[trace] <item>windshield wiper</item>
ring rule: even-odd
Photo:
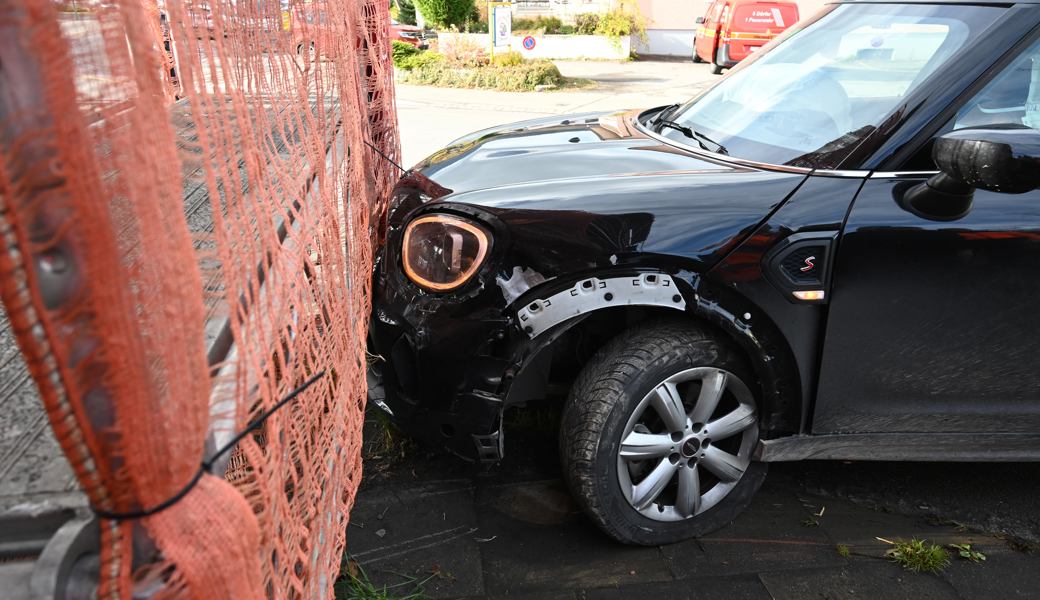
[[[665,119],[667,115],[669,115],[681,106],[677,103],[669,106],[665,107],[657,114],[656,119],[653,120],[654,123],[660,122],[660,121]]]
[[[655,123],[658,131],[663,128],[667,127],[681,132],[687,137],[696,141],[702,149],[724,155],[728,155],[728,151],[724,146],[713,140],[709,137],[688,127],[682,125],[674,121],[658,119]],[[709,143],[714,145],[714,149],[708,146],[705,142]]]

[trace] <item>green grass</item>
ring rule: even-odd
[[[425,598],[424,585],[437,574],[432,574],[424,579],[408,576],[402,576],[404,580],[397,584],[378,586],[371,581],[362,567],[349,559],[344,559],[340,576],[334,586],[334,593],[336,600],[420,600]]]
[[[376,460],[388,465],[396,464],[408,456],[416,447],[415,442],[397,428],[386,414],[376,408],[367,411],[367,419],[375,422],[375,426],[371,428],[372,435],[363,442],[363,459],[368,460]]]
[[[836,550],[839,556],[843,558],[847,558],[851,555],[851,551],[849,546],[845,544],[836,544]]]
[[[949,547],[956,552],[960,558],[976,563],[985,561],[987,557],[982,551],[974,550],[970,544],[965,543],[963,544],[950,544]]]
[[[909,541],[891,541],[881,538],[877,539],[893,546],[886,552],[886,556],[904,568],[914,572],[938,573],[945,569],[950,563],[949,553],[941,546],[923,540],[913,539]]]

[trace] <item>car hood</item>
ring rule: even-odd
[[[650,137],[634,126],[638,111],[611,113],[590,113],[537,119],[480,131],[461,138],[416,165],[415,170],[455,193],[521,183],[600,176],[697,170],[726,170],[732,167],[664,143]]]
[[[671,257],[698,271],[709,267],[739,243],[804,180],[806,174],[763,170],[720,160],[674,146],[647,135],[634,125],[635,113],[577,115],[529,121],[467,135],[422,162],[398,184],[388,215],[388,231],[398,231],[415,211],[472,207],[492,217],[509,233],[519,266],[535,266],[544,277],[614,265],[626,257],[654,255]]]

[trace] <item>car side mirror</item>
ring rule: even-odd
[[[705,21],[705,19],[702,15],[701,17],[697,17],[695,20],[695,24],[703,24]]]
[[[1040,188],[1040,132],[1028,127],[1011,125],[982,128],[970,128],[950,132],[937,139],[933,147],[932,158],[941,172],[925,182],[907,190],[899,203],[907,210],[929,220],[948,221],[962,218],[971,209],[975,188],[1001,193],[1020,194]]]

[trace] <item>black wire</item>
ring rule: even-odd
[[[403,173],[407,173],[408,171],[381,151],[374,145],[367,140],[362,138],[362,142],[368,146],[383,158],[397,168]]]
[[[185,497],[194,487],[204,474],[208,473],[218,458],[231,449],[246,436],[262,424],[274,413],[296,397],[325,375],[324,370],[315,374],[277,403],[254,420],[226,444],[219,449],[209,458],[203,461],[191,480],[174,495],[151,508],[125,512],[111,512],[92,507],[92,511],[101,518],[111,520],[125,520],[143,518],[157,513],[173,505]]]

